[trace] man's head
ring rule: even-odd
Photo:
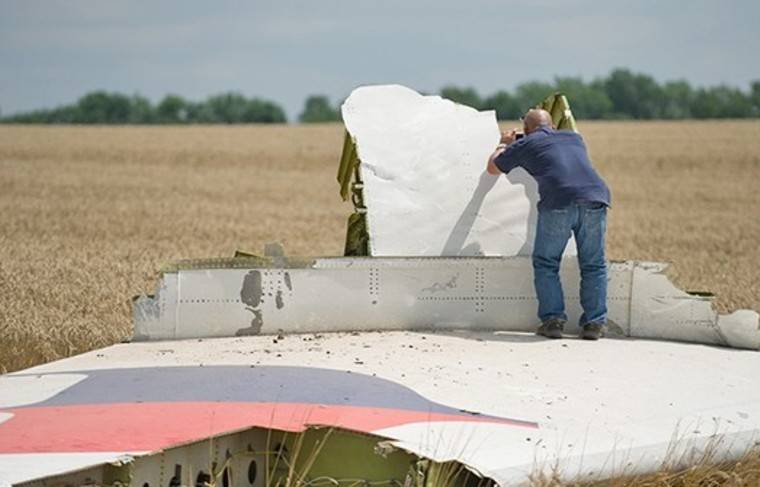
[[[523,119],[524,127],[524,131],[526,135],[529,134],[542,127],[552,128],[552,119],[550,113],[545,110],[535,108],[537,109],[532,109],[527,112]]]

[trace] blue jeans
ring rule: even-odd
[[[605,324],[606,318],[607,270],[605,256],[606,206],[600,203],[580,203],[561,209],[549,209],[539,210],[535,241],[532,259],[534,271],[534,283],[539,303],[538,312],[539,319],[543,322],[555,318],[566,320],[563,292],[559,276],[559,271],[562,255],[572,232],[575,236],[581,277],[580,290],[580,300],[583,311],[579,324],[596,323]]]

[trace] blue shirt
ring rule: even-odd
[[[493,162],[502,172],[507,173],[516,167],[522,167],[537,180],[540,198],[538,209],[561,209],[576,203],[602,203],[610,207],[610,190],[592,166],[582,137],[576,132],[542,127],[509,145]]]

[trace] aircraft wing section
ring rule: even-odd
[[[466,331],[415,332],[391,331],[248,337],[122,344],[0,377],[0,396],[6,403],[0,407],[0,481],[16,483],[102,463],[126,461],[181,445],[255,427],[294,432],[326,426],[368,434],[408,452],[440,461],[454,460],[507,486],[526,481],[528,475],[558,467],[562,478],[571,479],[578,475],[615,475],[631,464],[639,471],[652,471],[668,458],[688,461],[711,444],[721,458],[737,458],[760,436],[760,389],[753,386],[760,371],[757,355],[724,348],[641,340],[549,341],[528,334]],[[134,472],[135,486],[144,484],[139,469]]]

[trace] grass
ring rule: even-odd
[[[699,458],[688,467],[676,468],[666,465],[659,471],[653,474],[622,476],[615,478],[592,482],[574,484],[573,487],[714,487],[721,486],[730,487],[755,486],[760,485],[760,450],[756,449],[749,452],[737,462],[720,462],[709,456]],[[553,485],[571,487],[557,482]],[[552,484],[544,484],[548,487]]]

